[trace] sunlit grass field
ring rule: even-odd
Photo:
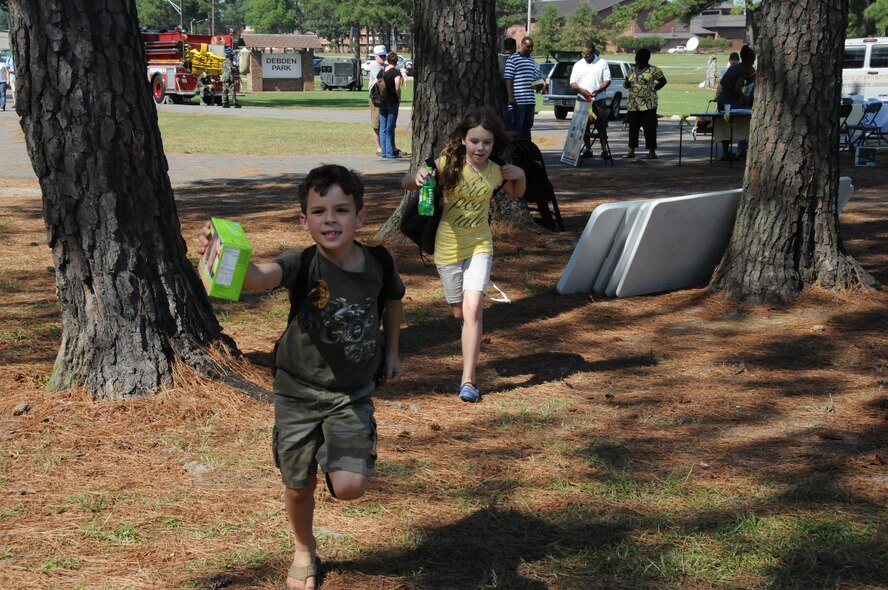
[[[286,120],[256,117],[228,117],[219,114],[189,113],[173,113],[160,111],[157,115],[166,153],[217,154],[229,154],[238,155],[247,153],[257,156],[296,156],[316,154],[347,154],[355,152],[355,137],[360,136],[362,140],[370,141],[369,116],[366,124],[342,123],[319,121]],[[411,144],[409,125],[409,114],[404,114],[405,123],[396,129],[396,144],[402,149],[409,151]]]
[[[651,63],[663,69],[668,81],[668,85],[659,92],[660,105],[658,111],[661,116],[671,116],[706,110],[709,102],[714,96],[713,90],[698,87],[705,77],[707,63],[710,55],[717,55],[719,73],[727,64],[728,53],[684,54],[657,53],[652,56]],[[327,91],[247,93],[241,102],[248,106],[279,108],[357,109],[367,106],[367,80],[362,91],[334,90]],[[410,78],[402,90],[402,105],[411,106],[416,82]],[[605,59],[633,62],[634,54],[604,54]],[[552,107],[542,104],[541,96],[538,96],[538,107],[542,112],[551,111]]]

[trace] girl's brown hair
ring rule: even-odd
[[[501,160],[509,143],[509,137],[499,113],[489,107],[476,107],[467,111],[448,136],[447,141],[442,151],[445,161],[444,169],[439,174],[440,185],[443,191],[453,188],[459,181],[462,170],[465,163],[466,149],[462,142],[470,129],[480,126],[494,135],[494,144],[490,159]]]

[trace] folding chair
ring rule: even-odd
[[[548,176],[541,151],[531,140],[516,140],[512,145],[511,159],[513,164],[524,170],[526,179],[526,188],[524,196],[525,203],[530,211],[536,211],[540,216],[539,223],[549,229],[563,231],[565,229],[553,188]]]
[[[849,135],[849,150],[865,144],[871,139],[875,139],[877,144],[888,143],[888,139],[883,134],[881,126],[876,120],[881,110],[883,103],[875,99],[871,99],[864,103],[863,113],[859,122],[852,125],[848,125]]]
[[[850,140],[851,134],[849,127],[848,120],[853,110],[853,104],[849,101],[847,102],[843,101],[839,109],[839,144],[840,150],[851,149]]]
[[[693,140],[696,140],[698,135],[712,135],[713,131],[713,123],[711,117],[695,117],[695,122],[691,132]],[[717,101],[713,99],[708,102],[706,112],[713,112],[717,111]]]
[[[595,118],[590,117],[584,135],[584,150],[579,157],[582,159],[593,156],[592,146],[598,141],[602,152],[602,159],[614,166],[612,154],[609,146],[607,130],[607,123],[610,117],[611,109],[606,107],[595,110]]]

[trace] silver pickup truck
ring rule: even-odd
[[[578,52],[575,57],[559,54],[558,61],[549,74],[546,90],[543,96],[543,105],[553,105],[556,119],[565,119],[569,113],[574,110],[577,94],[571,91],[569,85],[570,77],[573,66],[580,57]],[[620,112],[625,110],[627,92],[625,88],[625,80],[631,66],[629,62],[607,60],[611,76],[611,83],[607,89],[608,103],[620,105],[612,111],[611,118],[616,119],[620,117]]]

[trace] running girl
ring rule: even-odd
[[[483,303],[492,269],[493,242],[488,220],[490,199],[499,186],[512,197],[523,197],[526,182],[524,171],[517,166],[496,164],[491,158],[499,159],[508,143],[508,136],[499,114],[488,108],[477,108],[466,113],[449,136],[442,152],[435,164],[443,197],[443,213],[436,235],[434,255],[436,266],[443,285],[445,298],[454,317],[463,323],[461,340],[463,357],[463,368],[458,397],[464,402],[477,402],[482,397],[476,382],[476,370],[480,354]],[[436,173],[421,169],[406,173],[401,183],[405,189],[417,189],[425,183],[427,175]]]

